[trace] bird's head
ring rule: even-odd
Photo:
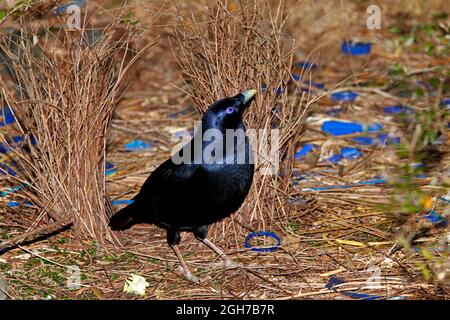
[[[220,130],[231,129],[236,129],[242,126],[242,117],[244,112],[251,103],[252,102],[257,91],[252,89],[250,89],[231,97],[222,99],[217,101],[210,106],[203,116],[202,123],[204,129],[215,128]]]

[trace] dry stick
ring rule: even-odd
[[[282,291],[287,294],[293,295],[293,293],[281,287],[277,284],[270,280],[262,276],[256,272],[249,268],[244,267],[243,269],[248,272],[265,281],[276,287],[278,289]]]
[[[67,269],[73,267],[69,266],[63,265],[59,263],[46,258],[25,248],[19,245],[18,246],[19,248],[24,251],[41,259],[50,263]]]

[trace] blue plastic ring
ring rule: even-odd
[[[272,252],[278,249],[281,243],[281,240],[279,236],[272,232],[266,231],[258,231],[260,232],[255,232],[251,233],[246,237],[245,242],[245,248],[249,248],[253,251],[258,252]],[[278,242],[273,246],[265,248],[256,247],[252,247],[249,242],[254,238],[257,237],[262,237],[260,236],[265,236],[270,237],[276,240]]]

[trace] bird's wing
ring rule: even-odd
[[[142,198],[147,199],[153,196],[170,193],[170,194],[179,193],[190,188],[194,188],[196,184],[196,177],[199,173],[200,165],[196,164],[176,164],[169,158],[153,171],[151,175],[147,179],[135,199],[140,199]]]

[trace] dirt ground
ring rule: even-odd
[[[416,299],[447,299],[449,292],[449,241],[448,224],[428,224],[424,233],[416,231],[429,222],[418,213],[402,220],[392,213],[406,192],[392,182],[401,162],[395,144],[375,142],[380,132],[396,138],[405,136],[403,122],[396,115],[385,112],[387,106],[406,105],[418,113],[449,98],[449,4],[445,1],[378,1],[381,17],[381,29],[368,29],[366,23],[370,15],[366,10],[373,1],[286,1],[289,16],[285,27],[298,46],[294,63],[308,61],[315,64],[311,77],[311,96],[321,96],[307,111],[303,135],[297,143],[299,152],[307,144],[317,145],[312,151],[295,159],[292,183],[295,196],[288,205],[294,208],[286,219],[268,221],[264,230],[274,232],[282,239],[276,250],[269,252],[256,252],[244,246],[245,238],[255,226],[242,226],[230,219],[214,227],[214,240],[239,266],[229,269],[224,268],[215,254],[188,234],[184,235],[180,248],[193,272],[203,280],[200,284],[189,283],[180,273],[178,260],[166,242],[164,231],[154,226],[139,225],[120,234],[122,247],[100,245],[88,240],[79,245],[69,230],[19,244],[0,253],[0,271],[6,279],[8,296],[13,299]],[[151,172],[168,157],[174,144],[173,135],[191,130],[197,117],[192,99],[181,90],[186,85],[171,46],[174,37],[172,12],[168,9],[153,25],[148,37],[159,35],[159,40],[131,70],[129,77],[132,82],[115,111],[108,137],[107,161],[113,165],[107,177],[108,196],[113,200],[131,200]],[[445,196],[450,181],[449,132],[447,128],[436,147],[426,158],[439,154],[439,160],[427,162],[423,171],[413,179],[415,185],[430,202],[423,206],[448,220],[450,198]],[[379,131],[335,136],[324,131],[322,125],[327,120],[351,121],[371,125],[377,123],[383,126]],[[0,239],[6,240],[25,232],[35,219],[32,214],[25,214],[19,218],[6,212],[0,215]],[[133,274],[140,275],[149,283],[145,296],[123,293],[124,282]],[[354,56],[341,53],[342,42],[349,40],[371,43],[371,54]],[[351,102],[333,100],[331,94],[347,90],[358,92],[358,97]],[[128,152],[126,144],[136,140],[147,142],[148,148]],[[200,2],[190,0],[182,5],[184,10],[205,10]],[[356,148],[355,154],[334,161],[329,158],[341,153],[343,148]],[[398,238],[405,233],[414,235],[414,239],[404,246]],[[75,276],[81,279],[80,286],[70,286],[67,282]],[[373,138],[371,143],[364,143],[354,137]],[[147,16],[136,14],[143,25]],[[7,197],[1,197],[0,204],[7,204]],[[122,205],[113,205],[116,211]]]

